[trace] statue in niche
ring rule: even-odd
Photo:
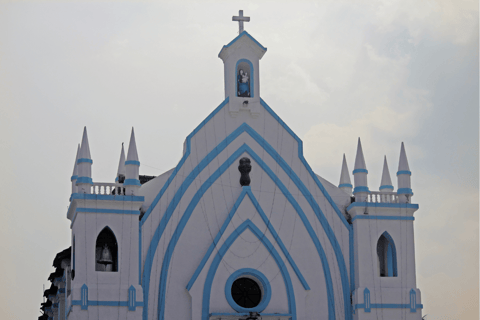
[[[249,174],[251,170],[251,161],[249,158],[245,157],[239,160],[239,164],[238,169],[240,171],[241,175],[240,182],[241,186],[249,186],[251,181],[250,180]]]
[[[237,86],[238,90],[237,95],[240,97],[250,97],[250,83],[248,73],[243,70],[244,69],[239,69],[237,77]]]

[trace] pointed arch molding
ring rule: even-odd
[[[186,288],[190,290],[199,275],[200,274],[215,248],[218,244],[230,222],[247,194],[249,198],[275,240],[278,244],[286,258],[302,284],[305,290],[310,290],[308,284],[298,268],[278,234],[270,222],[251,190],[250,186],[243,186],[242,191],[225,221],[206,253],[189,282]]]
[[[202,305],[202,320],[209,320],[210,311],[209,310],[211,289],[214,277],[222,258],[230,247],[241,234],[248,228],[262,243],[269,251],[274,259],[282,275],[285,285],[288,302],[289,312],[292,316],[291,320],[296,320],[296,309],[294,292],[290,276],[286,267],[277,251],[267,237],[256,227],[254,223],[247,219],[233,232],[230,235],[217,253],[210,266],[204,286]]]
[[[214,148],[186,177],[170,202],[152,238],[148,248],[143,272],[142,283],[144,289],[145,303],[143,318],[148,320],[148,298],[150,279],[154,256],[160,240],[172,214],[186,191],[199,173],[222,151],[244,131],[251,136],[277,163],[287,174],[297,187],[310,205],[325,232],[334,251],[340,273],[342,286],[345,319],[351,320],[350,291],[347,269],[341,249],[333,231],[320,208],[309,191],[297,175],[269,143],[247,124],[243,123]],[[323,264],[323,259],[327,260],[318,238],[301,208],[280,180],[273,172],[250,147],[244,144],[210,176],[198,191],[194,198],[200,197],[217,178],[244,152],[249,153],[277,185],[298,213],[316,247]],[[328,193],[303,157],[303,151],[302,142],[291,130],[270,108],[262,99],[262,105],[289,133],[298,142],[298,156],[322,193],[349,232],[350,281],[352,288],[354,283],[353,252],[353,230]],[[190,154],[191,148],[191,138],[227,104],[228,98],[215,109],[186,139],[186,152],[146,212],[140,223],[140,230],[181,168]],[[165,254],[164,263],[168,266],[176,243],[181,234],[189,216],[184,214],[172,238]],[[335,315],[333,296],[329,296],[329,319],[333,319]],[[164,301],[164,291],[159,293],[159,302]],[[164,274],[168,272],[162,266],[161,287]],[[193,199],[186,211],[194,209]],[[329,273],[328,262],[324,266],[324,272]],[[330,275],[326,280],[327,286],[331,285]],[[164,312],[160,303],[158,307],[159,313]],[[141,259],[139,255],[139,264],[141,267]]]

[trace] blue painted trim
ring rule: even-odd
[[[88,163],[93,164],[93,160],[91,159],[85,158],[81,158],[77,160],[77,164],[84,163]]]
[[[316,235],[307,218],[298,204],[288,190],[273,172],[251,148],[244,144],[225,161],[205,182],[196,193],[181,219],[167,249],[163,261],[160,284],[159,301],[159,313],[163,309],[168,267],[176,243],[180,237],[184,227],[188,220],[191,213],[203,194],[218,177],[240,157],[245,151],[252,157],[277,185],[298,213],[319,253],[326,280],[327,294],[329,301],[329,319],[335,319],[335,312],[333,288],[328,261],[324,251]],[[206,160],[204,158],[200,163],[184,181],[178,190],[167,209],[151,241],[145,262],[143,281],[144,297],[148,297],[150,276],[154,257],[159,241],[168,222],[183,194],[188,188],[195,178],[203,169],[199,166]],[[330,228],[330,233],[326,231],[327,235],[334,234]],[[148,304],[148,298],[145,298],[146,303]],[[144,319],[148,315],[144,313]]]
[[[72,227],[76,219],[77,215],[78,212],[85,213],[103,213],[122,214],[127,214],[140,215],[140,211],[138,210],[130,210],[110,209],[89,208],[76,208],[72,219],[71,226]]]
[[[119,201],[140,202],[144,202],[144,197],[142,196],[138,196],[116,195],[107,195],[95,194],[91,194],[73,193],[71,196],[70,201],[74,199],[91,200],[110,200]]]
[[[241,33],[229,43],[228,44],[223,46],[219,54],[217,55],[220,57],[221,52],[225,49],[229,47],[244,35],[248,36],[250,39],[254,41],[254,43],[258,45],[262,50],[267,51],[267,48],[264,47],[246,31],[244,31]]]
[[[88,288],[86,284],[83,284],[82,288],[81,286],[81,301],[80,299],[81,310],[88,310]],[[73,300],[72,303],[73,305]]]
[[[364,311],[367,312],[371,312],[371,307],[370,292],[368,288],[365,288],[364,291]]]
[[[253,65],[249,60],[245,59],[241,59],[237,61],[234,74],[235,74],[235,78],[234,80],[236,84],[236,89],[235,96],[237,96],[238,98],[238,78],[237,80],[238,74],[238,64],[242,62],[246,62],[250,67],[250,97],[239,97],[241,98],[253,98],[254,96],[254,77],[255,71],[253,67]]]
[[[193,211],[205,192],[216,180],[227,169],[246,151],[251,156],[273,180],[284,194],[289,192],[279,179],[275,176],[273,172],[253,150],[244,143],[240,148],[231,155],[204,183],[195,194],[178,224],[174,234],[172,236],[163,260],[159,289],[158,302],[158,319],[163,319],[163,314],[165,302],[165,295],[168,271],[171,257],[180,236]],[[148,291],[153,258],[159,241],[168,222],[183,194],[194,180],[196,175],[190,179],[190,174],[180,187],[177,192],[161,220],[165,219],[165,223],[160,222],[159,226],[155,232],[150,245],[145,264],[143,285],[144,291],[144,298]],[[324,271],[328,276],[326,279],[327,287],[332,287],[331,291],[327,289],[330,304],[332,309],[330,314],[334,315],[333,289],[327,260],[319,241],[315,236],[314,242],[320,255]],[[290,201],[294,198],[290,195],[286,196],[297,210],[301,210],[297,203]],[[202,170],[197,167],[191,171],[199,175]],[[308,221],[302,211],[301,217],[303,222]],[[310,225],[311,230],[310,235],[315,234]],[[143,299],[145,300],[148,305],[148,299]],[[178,199],[177,203],[173,202]],[[199,165],[203,162],[203,159]]]
[[[355,169],[354,171],[353,169],[353,174],[360,173],[364,173],[368,174],[368,170],[366,169]]]
[[[78,186],[78,185],[83,183],[88,184],[89,184],[93,185],[93,181],[92,178],[88,177],[78,177],[76,182],[76,186]]]
[[[335,241],[334,249],[340,268],[344,301],[345,312],[347,320],[351,319],[351,308],[349,294],[354,287],[355,279],[354,268],[353,239],[352,235],[353,229],[346,220],[342,213],[321,183],[303,156],[303,146],[302,142],[293,132],[273,111],[262,99],[260,101],[262,105],[285,129],[298,142],[298,156],[325,197],[350,233],[349,249],[350,253],[350,287],[348,283],[348,277],[346,277],[346,268],[341,251],[336,240],[332,240],[329,236],[330,241]],[[147,220],[149,215],[152,211],[190,154],[190,148],[191,138],[230,100],[228,98],[212,112],[186,139],[186,152],[173,172],[154,200],[141,221],[141,226]],[[272,154],[277,163],[282,164],[284,169],[289,174],[296,175],[286,163],[267,142],[252,129],[248,125],[244,123],[236,131],[239,135],[238,130],[242,128],[247,132],[255,139],[254,133],[259,137],[259,142],[264,148],[269,147],[273,149]],[[148,296],[148,290],[144,289],[149,286],[145,279],[150,279],[151,266],[148,265],[153,263],[147,259],[152,259],[160,238],[154,240],[153,238],[148,250],[143,279],[144,296]],[[214,151],[217,155],[220,151],[221,144],[225,142],[227,146],[232,140],[232,133],[205,158],[202,161],[209,163],[213,159],[208,159]],[[315,203],[310,202],[311,206],[317,207],[314,209],[318,219],[322,220],[323,214],[311,195],[307,190],[307,198]],[[167,222],[169,218],[164,215],[154,237],[161,237],[162,231],[159,232],[161,225]],[[147,307],[144,311],[144,319],[148,318]],[[149,251],[154,248],[153,252]],[[148,303],[148,299],[144,300]],[[329,226],[325,219],[326,224]]]
[[[225,287],[225,296],[229,304],[235,311],[244,313],[251,312],[262,312],[268,305],[270,301],[272,293],[270,284],[268,280],[264,274],[255,269],[249,268],[244,268],[236,271],[230,275],[226,282]],[[248,276],[252,277],[256,279],[261,283],[262,291],[262,299],[259,304],[259,305],[253,308],[245,308],[238,305],[234,300],[231,293],[233,282],[243,276],[243,277]]]
[[[209,258],[214,249],[218,244],[235,213],[247,194],[258,213],[281,249],[303,286],[305,290],[311,290],[290,254],[264,212],[251,190],[250,186],[244,186],[240,195],[237,199],[233,207],[217,235],[210,246],[185,289],[190,290]]]
[[[398,173],[396,174],[397,176],[402,174],[406,174],[411,176],[412,172],[411,174],[411,171],[407,170],[401,170],[396,172]]]
[[[416,291],[413,289],[411,289],[410,292],[410,312],[416,312],[417,307],[416,300]]]
[[[379,203],[359,202],[354,202],[347,207],[347,211],[354,207],[358,207],[367,208],[365,207],[372,208],[401,208],[416,209],[420,208],[418,204],[403,203]]]
[[[374,304],[370,304],[370,309],[409,309],[411,308],[410,304],[390,304],[376,303],[372,303]],[[357,309],[365,309],[365,304],[363,303],[361,304],[356,304],[354,307],[355,311]],[[423,309],[423,304],[416,304],[416,309]]]
[[[337,187],[339,188],[348,187],[349,188],[353,188],[352,184],[344,183],[345,184],[341,184]]]
[[[289,312],[292,316],[292,320],[296,320],[296,308],[294,292],[290,277],[287,269],[280,256],[272,244],[256,226],[251,221],[247,219],[230,235],[222,246],[218,251],[209,268],[204,286],[202,306],[202,320],[209,320],[209,313],[211,290],[214,277],[218,267],[225,254],[241,233],[242,234],[248,228],[264,245],[268,249],[278,266],[284,280],[287,295]],[[158,319],[163,320],[163,317]]]
[[[118,182],[119,178],[118,176],[115,178],[115,182]]]
[[[141,184],[139,180],[137,179],[125,179],[124,184],[122,185],[127,186],[141,186]]]
[[[82,310],[88,310],[88,306],[105,306],[124,307],[128,307],[130,302],[126,301],[106,301],[88,300],[86,305],[86,309],[83,309],[82,300],[72,300],[72,306],[75,305],[80,305],[82,306]],[[136,301],[135,304],[136,307],[143,307],[144,303],[140,301]]]
[[[125,160],[125,165],[135,165],[140,166],[140,162],[135,160],[127,160],[126,162]]]
[[[71,177],[71,181],[76,180],[78,177],[78,175],[74,175]]]
[[[394,190],[393,189],[395,188],[391,185],[384,185],[380,186],[379,190],[388,189]]]
[[[413,195],[413,192],[411,188],[400,188],[397,190],[397,194],[408,194]]]
[[[356,215],[352,220],[352,222],[358,219],[361,220],[410,220],[412,221],[416,219],[414,217],[404,216],[387,216],[369,215]]]
[[[370,193],[370,191],[368,187],[366,186],[357,186],[359,187],[355,187],[353,191],[353,194],[361,192],[365,192]]]
[[[129,311],[135,311],[136,309],[136,290],[134,286],[132,284],[128,290],[128,307]]]

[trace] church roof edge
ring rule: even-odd
[[[259,48],[265,52],[267,51],[267,48],[266,48],[260,44],[257,40],[250,35],[247,31],[243,31],[235,38],[226,45],[224,45],[218,55],[218,57],[220,57],[221,59],[222,52],[230,47],[237,41],[244,36],[246,36],[252,40]]]

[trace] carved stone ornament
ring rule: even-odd
[[[241,174],[240,183],[241,186],[249,186],[251,181],[249,175],[249,174],[251,170],[251,162],[249,158],[245,157],[239,160],[239,164],[238,169],[239,170]]]

